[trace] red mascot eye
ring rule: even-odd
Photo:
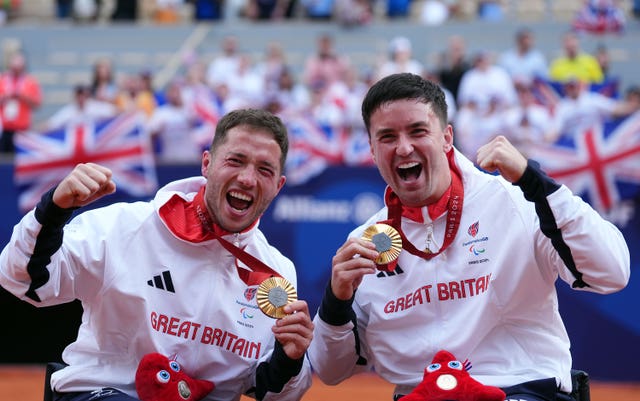
[[[178,372],[180,371],[180,365],[175,361],[171,361],[169,364],[170,367],[173,371]]]
[[[161,383],[165,383],[169,382],[170,376],[169,372],[165,371],[167,370],[162,370],[158,372],[157,371],[156,377],[157,381]]]
[[[438,363],[433,363],[426,368],[427,372],[431,373],[432,372],[439,370],[441,367],[442,366]]]
[[[450,361],[448,364],[449,368],[455,369],[458,370],[462,370],[462,366],[461,362],[457,361]]]

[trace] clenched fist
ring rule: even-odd
[[[53,197],[53,201],[58,207],[66,209],[68,208],[85,206],[106,195],[114,193],[116,189],[116,185],[112,180],[112,174],[111,170],[103,166],[93,163],[85,163],[83,164],[78,164],[60,183],[54,192]]]

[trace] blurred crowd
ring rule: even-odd
[[[0,25],[8,20],[16,19],[38,10],[39,16],[43,16],[42,8],[51,8],[50,16],[62,20],[73,20],[77,22],[151,20],[157,23],[164,24],[193,21],[208,21],[244,19],[258,21],[293,19],[332,20],[347,26],[365,25],[378,18],[396,19],[411,18],[427,25],[437,25],[451,19],[467,19],[471,18],[493,21],[506,20],[513,11],[524,7],[516,0],[28,0],[5,0],[0,3]],[[625,25],[626,13],[640,18],[640,0],[564,0],[568,8],[576,11],[572,23],[575,29],[594,33],[623,32]],[[551,15],[557,7],[550,0],[546,0],[536,7],[541,17]]]
[[[400,36],[389,39],[387,52],[379,57],[379,61],[364,70],[354,65],[349,55],[337,51],[334,37],[329,33],[320,33],[310,48],[301,70],[293,67],[280,43],[269,43],[258,60],[245,53],[235,36],[227,36],[221,40],[217,54],[211,59],[192,57],[184,60],[183,69],[165,85],[155,88],[153,70],[117,74],[115,61],[104,57],[95,63],[89,82],[80,82],[71,90],[69,103],[42,122],[33,122],[33,115],[41,103],[43,95],[36,78],[29,74],[24,54],[19,49],[6,58],[0,80],[0,123],[2,127],[1,152],[12,154],[14,136],[25,130],[45,131],[59,129],[83,122],[100,120],[131,109],[141,110],[147,118],[146,127],[159,160],[170,162],[194,162],[200,159],[202,149],[209,144],[217,118],[231,110],[242,107],[264,108],[282,116],[294,137],[294,145],[333,164],[371,164],[366,133],[360,114],[361,100],[371,84],[383,76],[398,72],[409,72],[422,75],[438,83],[447,97],[449,122],[454,126],[454,139],[458,148],[474,161],[477,148],[497,135],[506,135],[525,152],[530,144],[549,143],[577,134],[587,126],[628,115],[640,110],[640,87],[632,84],[623,89],[610,65],[608,49],[600,45],[592,55],[581,48],[581,35],[570,29],[559,40],[562,55],[550,60],[537,48],[534,33],[523,27],[514,34],[513,47],[500,51],[487,50],[470,54],[464,36],[451,36],[435,65],[426,65],[414,53],[410,39]]]

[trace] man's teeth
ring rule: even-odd
[[[419,163],[415,162],[409,162],[401,164],[397,167],[403,169],[407,169],[415,167],[419,165]]]
[[[237,192],[232,191],[231,193],[230,191],[230,196],[231,196],[238,199],[249,202],[253,199],[247,195]]]

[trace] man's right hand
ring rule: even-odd
[[[348,300],[352,298],[355,291],[361,282],[364,275],[376,273],[377,269],[374,261],[379,255],[374,244],[370,241],[363,240],[358,238],[350,238],[339,248],[332,260],[332,271],[331,286],[334,296],[341,300]]]
[[[59,207],[65,209],[87,205],[104,196],[115,192],[116,186],[112,179],[112,174],[111,170],[103,166],[93,163],[77,164],[72,172],[67,175],[59,184],[53,194],[53,202]]]

